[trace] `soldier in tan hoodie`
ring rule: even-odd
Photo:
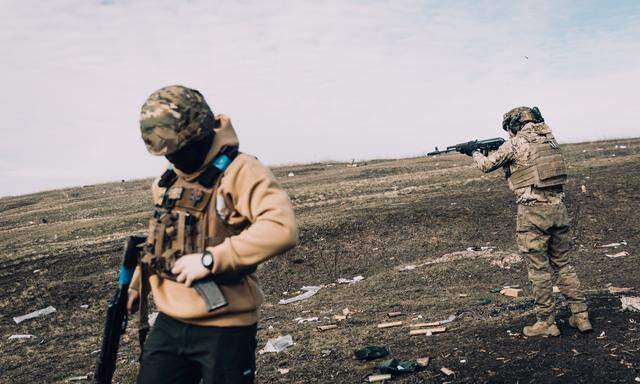
[[[155,210],[149,222],[148,237],[140,266],[136,269],[130,290],[129,311],[134,312],[140,304],[144,307],[149,288],[160,313],[145,343],[138,383],[252,383],[255,375],[256,326],[263,297],[255,272],[258,264],[295,246],[298,236],[292,205],[286,193],[279,186],[270,170],[252,156],[238,152],[238,140],[229,118],[223,115],[214,115],[199,91],[180,86],[169,86],[154,92],[143,105],[140,120],[142,137],[150,154],[166,157],[171,162],[167,169],[152,185]],[[212,288],[224,302],[212,302],[206,294]],[[141,318],[144,323],[146,309],[142,308]]]
[[[551,269],[558,274],[557,284],[562,294],[567,298],[572,315],[568,323],[582,332],[590,332],[592,328],[588,316],[586,300],[580,288],[580,282],[570,259],[570,251],[572,247],[568,214],[564,201],[563,186],[566,182],[566,168],[561,151],[549,127],[544,121],[538,108],[517,107],[504,114],[503,129],[509,132],[510,139],[487,157],[467,144],[461,151],[473,157],[478,167],[484,172],[491,172],[505,166],[509,186],[516,196],[517,209],[517,243],[527,262],[529,279],[532,284],[534,296],[536,300],[537,322],[530,326],[524,327],[523,333],[527,336],[559,336],[560,332],[555,321],[555,300],[552,294],[552,280]]]

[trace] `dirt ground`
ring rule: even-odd
[[[432,358],[420,372],[394,376],[393,383],[447,382],[456,383],[630,383],[640,376],[640,313],[620,311],[620,295],[639,295],[640,139],[634,139],[565,145],[571,177],[566,189],[576,244],[574,259],[589,301],[595,332],[584,336],[568,327],[568,311],[558,294],[560,338],[526,338],[521,335],[522,326],[535,318],[525,264],[517,254],[514,238],[515,201],[499,174],[482,175],[464,155],[368,161],[355,167],[340,162],[281,167],[273,170],[294,201],[301,230],[301,244],[294,250],[262,265],[258,271],[267,299],[261,314],[258,349],[270,338],[291,333],[295,345],[278,354],[258,354],[258,383],[355,383],[365,381],[381,360],[364,363],[355,360],[353,350],[370,344],[387,346],[395,359]],[[106,300],[114,292],[124,236],[143,231],[151,208],[148,179],[66,189],[0,199],[0,383],[61,382],[93,372],[100,341]],[[114,383],[134,383],[139,351],[135,326],[130,326],[123,340]],[[409,336],[412,323],[445,319],[451,315],[458,315],[444,333],[428,336]],[[278,300],[296,295],[302,286],[324,285],[310,300],[280,306]],[[52,305],[58,310],[53,314],[15,324],[12,318]],[[524,287],[524,297],[508,298],[490,290],[507,285]],[[378,330],[377,323],[402,320],[401,326]],[[338,278],[365,277],[355,284],[335,284]],[[610,293],[609,286],[632,288],[630,293]],[[31,339],[8,340],[13,334],[33,334]],[[317,325],[338,324],[336,329],[320,332]],[[601,245],[624,240],[627,244],[605,249]],[[319,317],[317,322],[296,323],[297,318]],[[343,320],[333,319],[347,308],[350,316]],[[605,256],[624,251],[630,254],[616,259]],[[467,247],[494,247],[483,251],[467,251]],[[401,310],[402,315],[392,319],[386,314]],[[447,377],[441,370],[444,366],[455,373]]]

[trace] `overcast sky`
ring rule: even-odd
[[[165,85],[182,84],[201,90],[216,113],[229,115],[241,139],[241,148],[269,164],[355,158],[400,157],[423,154],[435,147],[473,139],[499,136],[502,113],[514,106],[537,105],[562,142],[640,135],[638,122],[640,114],[640,1],[448,1],[444,2],[391,0],[281,1],[55,0],[0,0],[0,179],[0,195],[12,195],[59,187],[158,175],[165,161],[148,155],[138,132],[138,109],[150,93]]]

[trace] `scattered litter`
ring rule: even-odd
[[[388,328],[393,327],[400,326],[404,323],[401,321],[397,321],[395,322],[381,323],[377,325],[377,328]]]
[[[431,336],[435,333],[441,333],[446,332],[446,327],[435,327],[433,328],[415,329],[410,331],[410,336],[414,336],[421,335]]]
[[[368,377],[368,382],[379,382],[389,380],[393,377],[392,376],[391,374],[379,374],[377,375],[372,375]]]
[[[285,374],[289,373],[290,369],[288,368],[279,368],[278,371],[281,375],[285,375]]]
[[[36,273],[38,273],[42,270],[41,269],[37,269],[33,271],[34,275]]]
[[[355,357],[359,360],[363,360],[368,361],[388,356],[389,352],[387,348],[383,346],[377,346],[371,345],[355,351],[354,352]]]
[[[620,246],[626,246],[627,244],[627,243],[624,239],[623,241],[611,243],[609,244],[599,246],[602,248],[616,248]]]
[[[552,290],[554,294],[555,293],[560,293],[560,290],[558,286],[553,286]]]
[[[640,297],[624,296],[620,297],[622,309],[623,311],[627,310],[636,312],[640,312]]]
[[[500,287],[494,287],[496,288],[491,288],[490,291],[492,293],[498,293],[503,289]]]
[[[461,361],[460,359],[460,363],[464,364],[468,361],[466,359],[462,359]]]
[[[80,304],[80,308],[84,309],[88,309],[89,307],[89,305],[85,304],[81,305]]]
[[[342,312],[344,316],[348,316],[353,313],[347,308],[344,308],[342,311]]]
[[[299,324],[301,324],[307,322],[319,321],[319,317],[312,317],[306,318],[298,317],[293,320]]]
[[[520,335],[519,333],[515,333],[510,330],[506,330],[508,331],[506,332],[508,336],[510,336],[515,337]]]
[[[609,288],[608,286],[608,291],[613,294],[617,293],[621,293],[633,291],[632,290],[631,288],[626,288],[616,287],[610,286]]]
[[[505,288],[500,291],[500,292],[502,295],[515,298],[520,297],[520,296],[523,291],[522,289],[512,288]]]
[[[629,256],[629,253],[626,251],[621,251],[621,252],[614,254],[606,254],[607,257],[612,258],[617,258],[627,256]]]
[[[77,376],[71,377],[65,380],[67,382],[80,381],[87,380],[89,379],[89,375],[84,375],[82,376]]]
[[[22,316],[14,317],[13,319],[16,324],[18,324],[26,320],[34,318],[51,314],[57,311],[56,310],[53,306],[50,306],[46,307],[46,308],[32,312],[28,314]]]
[[[309,298],[316,294],[321,288],[321,286],[305,286],[301,288],[301,291],[305,291],[305,292],[301,294],[291,298],[285,299],[281,299],[278,304],[284,305],[299,301],[301,301]]]
[[[339,278],[337,281],[337,283],[342,284],[351,284],[356,283],[360,281],[364,280],[364,277],[360,275],[357,275],[359,276],[355,276],[353,279]]]
[[[587,191],[587,189],[585,185],[581,185],[581,189],[582,193],[586,193]]]
[[[454,315],[450,315],[447,319],[433,322],[412,324],[411,327],[431,327],[438,326],[450,323],[454,321],[457,317]]]
[[[455,373],[451,370],[445,367],[442,367],[440,371],[444,373],[446,376],[450,376],[454,374]]]
[[[416,363],[420,366],[423,367],[429,366],[428,365],[430,361],[430,357],[422,357],[424,358],[420,358],[416,359]]]
[[[48,222],[49,221],[45,218],[41,218],[41,222],[44,224],[47,224]]]
[[[334,319],[338,321],[342,321],[347,319],[347,316],[345,315],[334,315],[333,318]]]
[[[487,305],[491,303],[491,300],[487,298],[483,299],[480,303],[480,305]]]
[[[30,334],[14,334],[16,335],[12,335],[7,339],[11,340],[18,339],[28,339],[34,336]]]
[[[327,325],[321,325],[316,328],[320,331],[325,331],[335,329],[339,327],[335,324],[329,324]]]
[[[397,317],[402,315],[402,312],[398,311],[394,311],[396,312],[389,312],[388,315],[390,317]]]
[[[416,371],[419,365],[414,361],[410,360],[406,360],[390,359],[391,360],[386,360],[379,364],[376,368],[382,373],[411,373]]]
[[[321,352],[321,356],[324,357],[328,357],[332,352],[332,350],[322,350]]]
[[[640,377],[636,377],[635,380],[636,382],[640,382]]]
[[[294,343],[291,335],[284,335],[286,336],[281,336],[276,339],[269,339],[263,349],[259,351],[260,354],[269,353],[278,353],[289,347],[294,345]]]
[[[398,270],[403,271],[408,271],[413,270],[417,267],[414,265],[407,265],[402,267]]]
[[[605,336],[605,331],[602,331],[600,335],[597,337],[595,338],[599,339],[603,339],[607,336]]]
[[[469,295],[465,293],[462,293],[458,295],[460,298],[464,298],[469,296]]]
[[[289,172],[288,175],[288,177],[294,177],[295,176],[294,172]]]

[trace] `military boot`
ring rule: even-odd
[[[589,319],[588,312],[584,311],[585,312],[573,313],[569,320],[569,325],[573,327],[578,329],[581,333],[588,333],[593,331],[593,328],[591,324]]]
[[[524,335],[529,337],[538,336],[553,336],[555,337],[560,335],[560,332],[555,322],[555,316],[550,316],[547,318],[539,318],[536,323],[532,325],[524,327],[523,332]]]

